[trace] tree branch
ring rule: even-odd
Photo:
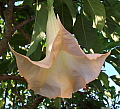
[[[24,36],[28,43],[32,42],[31,41],[30,37],[26,34],[22,28],[20,28],[18,29],[20,33]]]
[[[25,109],[24,102],[22,98],[18,92],[16,88],[17,88],[17,82],[15,82],[15,84],[14,91],[16,95],[17,95],[20,100],[22,104],[22,109]]]
[[[25,38],[28,42],[29,44],[31,41],[30,37],[26,34],[22,28],[17,29],[19,30],[19,31]],[[13,16],[13,21],[16,26],[18,24]]]
[[[17,30],[23,26],[24,25],[31,21],[35,20],[35,16],[30,16],[32,17],[28,18],[22,22],[18,24],[14,27],[13,26],[13,31]]]
[[[4,51],[7,47],[7,44],[10,38],[14,32],[12,30],[12,21],[13,9],[15,0],[9,0],[8,5],[8,6],[5,11],[5,16],[4,14],[5,18],[5,32],[1,41],[0,42],[0,57]]]
[[[25,82],[27,81],[22,77],[20,76],[8,75],[0,75],[0,81],[7,80],[19,80]]]
[[[0,75],[0,81],[7,80],[19,80],[25,82],[27,81],[22,77],[20,76],[8,75]],[[41,96],[37,98],[36,98],[33,103],[32,106],[33,107],[29,109],[36,109],[39,104],[46,98],[42,96]],[[24,108],[24,106],[23,103],[24,104],[22,99],[20,95],[16,92],[16,88],[15,91],[15,93],[19,98],[21,101]]]
[[[8,45],[8,43],[11,37],[14,33],[14,31],[18,30],[19,28],[31,21],[35,19],[35,16],[31,16],[33,17],[28,18],[19,24],[14,27],[12,25],[13,14],[14,2],[16,0],[9,0],[8,2],[8,6],[5,11],[4,18],[5,16],[5,32],[1,40],[0,41],[0,56],[1,56],[3,52],[4,52]],[[22,32],[24,35],[23,31]]]
[[[33,107],[29,109],[36,109],[41,102],[46,98],[42,96],[41,96],[37,98],[36,98],[33,103],[32,106]]]

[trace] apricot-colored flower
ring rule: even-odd
[[[54,13],[53,8],[49,11],[47,26],[46,52],[46,56],[43,60],[39,61],[33,61],[31,60],[27,57],[16,52],[10,47],[16,58],[18,68],[21,75],[25,78],[28,83],[28,88],[34,90],[35,93],[44,96],[51,98],[60,97],[65,98],[69,98],[71,97],[73,92],[75,92],[81,88],[85,88],[86,84],[94,80],[99,74],[102,66],[106,58],[110,53],[111,52],[104,54],[85,54],[80,47],[76,41],[76,40],[71,34],[71,33],[66,30],[61,23],[59,19],[57,20]]]

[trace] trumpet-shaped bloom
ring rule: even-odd
[[[102,66],[106,58],[110,53],[111,52],[104,54],[85,54],[80,47],[77,42],[75,38],[64,28],[59,19],[57,20],[54,13],[53,8],[49,11],[47,26],[46,52],[46,56],[43,60],[39,61],[33,61],[31,60],[27,57],[16,52],[10,47],[16,58],[18,68],[20,73],[26,80],[28,84],[28,88],[34,90],[35,93],[44,96],[51,98],[59,97],[66,98],[70,98],[73,92],[75,92],[81,88],[85,87],[86,84],[94,80],[99,74]]]

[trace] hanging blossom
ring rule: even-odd
[[[14,54],[16,58],[18,68],[20,73],[26,80],[28,84],[28,89],[30,89],[34,90],[35,94],[39,94],[50,98],[54,98],[58,97],[65,98],[71,98],[72,94],[73,93],[77,91],[81,88],[83,88],[90,82],[97,78],[100,72],[102,66],[106,58],[110,53],[111,52],[109,52],[105,54],[85,54],[78,44],[76,40],[72,35],[72,34],[65,29],[61,23],[58,17],[58,19],[57,20],[53,10],[53,6],[49,11],[47,24],[46,35],[47,33],[46,44],[46,56],[43,60],[39,61],[33,61],[31,60],[27,57],[16,52],[10,47],[11,50]]]

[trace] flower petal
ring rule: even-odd
[[[17,65],[20,73],[26,80],[28,83],[28,89],[32,89],[37,94],[51,98],[60,97],[65,98],[69,98],[73,95],[71,94],[81,88],[85,87],[85,85],[96,78],[99,74],[102,66],[106,58],[110,53],[110,52],[106,54],[85,54],[78,44],[76,40],[63,26],[58,17],[58,22],[55,16],[52,8],[48,16],[47,31],[47,46],[46,55],[45,59],[42,60],[37,62],[31,60],[27,57],[16,52],[10,47],[11,51],[13,52],[15,56],[17,61]]]
[[[49,11],[48,14],[48,18],[46,32],[47,36],[46,41],[46,55],[50,55],[49,54],[51,51],[53,42],[59,30],[59,27],[58,22],[56,18],[54,13],[53,6],[52,6]]]
[[[85,85],[96,78],[99,74],[106,57],[110,54],[110,52],[106,54],[85,54],[77,43],[74,37],[64,28],[60,22],[59,21],[59,25],[60,29],[53,43],[52,48],[52,49],[49,56],[47,56],[44,60],[36,62],[32,61],[27,57],[20,54],[11,49],[14,54],[15,54],[17,61],[18,68],[21,75],[27,80],[29,89],[34,89],[35,93],[40,94],[44,96],[46,96],[50,98],[60,97],[65,98],[70,98],[73,92],[74,92],[81,88],[85,87]]]

